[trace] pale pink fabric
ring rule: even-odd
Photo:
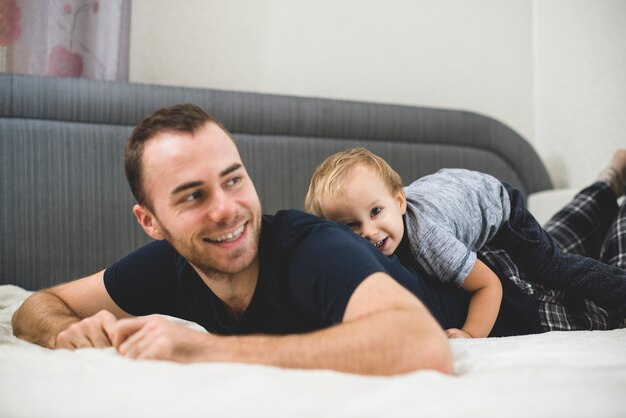
[[[0,61],[5,72],[48,75],[62,77],[81,77],[106,80],[128,80],[129,27],[130,19],[130,2],[126,0],[0,0],[0,55],[5,54]]]

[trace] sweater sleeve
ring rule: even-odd
[[[450,232],[438,226],[432,226],[427,232],[419,237],[409,237],[411,250],[417,261],[430,276],[437,278],[445,283],[452,283],[458,287],[462,286],[466,278],[476,262],[477,256],[475,252],[470,250]]]

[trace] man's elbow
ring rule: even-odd
[[[427,316],[419,317],[413,312],[406,313],[402,312],[394,317],[393,326],[387,327],[388,333],[381,333],[383,342],[381,348],[387,354],[382,357],[389,361],[379,363],[384,369],[381,374],[390,375],[403,374],[421,370],[434,370],[446,374],[453,374],[453,353],[448,339],[441,328],[432,317]]]
[[[21,324],[19,316],[20,314],[20,307],[13,313],[11,321],[12,329],[14,336],[21,338],[22,332]]]
[[[420,367],[435,370],[445,374],[453,374],[453,353],[447,338],[443,339],[439,338],[433,338],[433,340],[424,346],[421,351],[421,360],[424,364]]]
[[[434,370],[446,374],[453,374],[453,353],[446,337],[432,336],[419,338],[414,341],[405,341],[392,347],[388,347],[387,358],[391,361],[378,363],[378,370],[373,373],[375,374],[391,376],[404,374],[422,370]]]
[[[14,336],[19,338],[26,339],[24,334],[25,330],[24,331],[25,318],[24,320],[25,315],[24,311],[28,310],[29,299],[33,296],[32,295],[28,298],[16,309],[11,318],[11,323],[12,329]]]
[[[434,370],[446,374],[453,374],[453,356],[452,351],[447,339],[443,339],[438,336],[432,336],[427,340],[417,341],[412,344],[407,344],[406,349],[403,356],[404,360],[398,364],[399,368],[395,374],[407,373],[419,370]]]

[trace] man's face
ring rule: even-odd
[[[220,127],[213,123],[208,123],[194,133],[166,132],[158,135],[146,144],[142,161],[144,177],[143,184],[147,196],[152,203],[153,212],[141,207],[146,215],[143,219],[135,212],[140,222],[148,234],[155,239],[167,239],[182,256],[198,269],[207,275],[216,278],[223,274],[232,275],[248,271],[256,266],[258,245],[261,223],[261,207],[255,188],[244,167],[235,144]]]

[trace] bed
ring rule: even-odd
[[[498,121],[471,112],[252,93],[6,74],[0,74],[0,209],[0,417],[64,416],[359,416],[581,416],[625,417],[626,409],[626,330],[561,332],[515,337],[451,341],[455,357],[455,376],[446,376],[426,370],[393,377],[367,377],[322,370],[307,371],[225,363],[185,365],[166,362],[127,360],[111,350],[48,350],[14,338],[10,322],[11,314],[32,291],[95,272],[148,241],[129,211],[133,200],[123,178],[122,149],[126,136],[141,117],[162,105],[186,102],[198,104],[221,119],[234,135],[260,195],[265,213],[288,207],[302,208],[309,177],[322,158],[336,151],[361,144],[386,157],[406,180],[431,173],[442,167],[463,167],[488,172],[518,187],[527,195],[552,189],[552,183],[542,162],[527,141]]]

